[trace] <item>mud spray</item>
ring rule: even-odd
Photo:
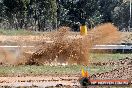
[[[118,30],[115,26],[110,23],[106,23],[108,24],[104,24],[97,26],[93,29],[90,29],[92,30],[87,32],[89,33],[85,36],[80,36],[79,33],[74,33],[70,31],[70,28],[66,27],[62,27],[57,30],[59,31],[55,31],[51,33],[52,34],[48,36],[49,40],[50,41],[43,41],[38,45],[36,45],[36,50],[32,53],[22,53],[24,54],[20,55],[20,59],[18,59],[15,61],[13,61],[17,59],[11,59],[10,57],[11,55],[8,57],[6,57],[7,61],[5,62],[9,63],[12,62],[16,64],[34,65],[40,65],[51,64],[56,65],[65,63],[66,64],[77,64],[88,65],[90,61],[89,57],[89,53],[91,52],[90,48],[97,44],[109,44],[116,43],[119,39],[120,41],[120,33],[116,30]],[[8,56],[10,54],[7,52],[6,56]]]
[[[14,65],[15,64],[17,59],[16,59],[15,55],[11,52],[10,52],[7,50],[1,47],[0,50],[0,65]]]
[[[108,24],[103,24],[95,27],[95,28],[88,32],[88,35],[84,36],[80,36],[79,34],[72,34],[74,33],[70,32],[70,29],[66,27],[62,27],[58,29],[60,30],[54,32],[49,36],[50,40],[51,41],[43,42],[39,45],[35,46],[37,47],[37,49],[33,54],[29,55],[26,56],[25,59],[21,59],[19,63],[20,64],[36,65],[40,65],[51,64],[56,65],[65,63],[66,64],[79,64],[88,65],[90,61],[89,57],[90,49],[91,48],[95,45],[98,44],[111,44],[117,42],[119,39],[120,41],[120,33],[116,30],[118,30],[115,26],[110,23],[106,23]]]

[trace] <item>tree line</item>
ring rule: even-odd
[[[132,21],[130,21],[130,4],[129,0],[0,0],[0,28],[7,29],[24,29],[38,31],[54,30],[55,29],[58,27],[63,26],[68,26],[72,28],[74,32],[75,31],[78,31],[79,22],[80,22],[82,15],[85,17],[87,24],[88,27],[91,28],[95,27],[97,25],[104,23],[110,22],[117,26],[120,30],[126,29],[127,30],[131,23],[132,26]]]

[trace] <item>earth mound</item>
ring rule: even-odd
[[[93,79],[130,79],[131,81],[132,77],[132,59],[127,57],[123,59],[119,59],[118,61],[114,62],[113,61],[111,65],[111,62],[106,63],[105,65],[109,65],[108,64],[113,66],[117,65],[118,67],[117,68],[112,70],[108,72],[100,73],[95,74],[90,77]]]

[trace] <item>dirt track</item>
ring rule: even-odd
[[[16,86],[14,87],[21,86],[35,86],[39,87],[60,86],[64,86],[62,87],[67,86],[64,88],[73,88],[71,87],[75,86],[79,88],[80,84],[79,83],[79,79],[81,76],[81,74],[71,75],[52,75],[46,74],[48,75],[36,76],[38,77],[33,76],[13,77],[0,77],[0,85],[3,86]],[[105,65],[111,65],[113,66],[118,65],[119,68],[114,69],[110,71],[102,73],[98,73],[91,76],[91,79],[127,79],[131,81],[132,84],[132,66],[131,62],[132,64],[132,59],[130,58],[123,58],[125,59],[121,59],[111,64],[111,62],[104,64]]]
[[[3,86],[11,86],[15,87],[22,86],[31,86],[44,87],[42,88],[49,86],[66,85],[64,86],[79,86],[79,84],[77,80],[78,80],[78,77],[73,77],[75,76],[71,77],[67,76],[58,77],[60,76],[55,77],[49,76],[41,76],[39,77],[0,77],[0,85]]]
[[[68,85],[70,86],[77,85],[78,87],[79,83],[78,85],[78,80],[79,76],[59,76],[55,77],[49,76],[41,76],[43,77],[39,76],[41,77],[0,77],[0,85],[3,86],[7,86],[5,85],[12,86],[38,86],[42,87],[51,86],[52,83],[52,86],[56,86],[58,84]],[[41,42],[50,40],[47,36],[43,36],[44,35],[40,36],[0,36],[1,45],[2,44],[10,44],[12,43],[16,45],[33,45]],[[124,68],[122,69],[116,69],[118,70],[116,71],[121,70],[119,75],[122,75],[123,72],[126,71],[126,73],[130,72],[131,73],[132,70],[131,69],[127,70],[129,68]],[[101,42],[101,43],[105,40],[109,41],[107,40],[109,39],[105,39],[101,41],[99,40],[105,37],[103,36],[102,36],[98,38],[95,38],[95,40],[98,39],[98,41],[94,41],[98,43],[97,44]],[[109,76],[104,74],[104,76],[102,77],[106,78]],[[112,40],[113,36],[112,37],[110,36],[111,37],[107,37],[111,40]],[[115,72],[113,71],[115,70],[111,71],[113,75]],[[107,31],[103,33],[100,34],[106,34]],[[108,74],[111,74],[109,71]],[[130,73],[130,76],[129,77],[132,75]],[[101,75],[103,74],[102,72]],[[106,36],[108,35],[104,35]],[[128,67],[130,68],[132,67]],[[125,77],[125,76],[122,76],[124,77]],[[109,34],[109,31],[108,32]],[[98,35],[98,32],[97,33]],[[51,50],[52,52],[52,49]],[[123,74],[124,75],[126,74]],[[99,77],[100,79],[100,76]]]

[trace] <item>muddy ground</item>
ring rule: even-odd
[[[79,79],[81,78],[81,74],[67,75],[50,75],[46,74],[48,75],[43,75],[35,77],[35,76],[16,77],[0,77],[0,85],[3,86],[4,86],[20,87],[21,86],[32,87],[36,88],[37,87],[44,88],[48,87],[47,88],[59,87],[68,88],[79,88],[81,87],[79,83]],[[100,73],[94,74],[90,76],[90,78],[95,80],[98,79],[127,79],[131,81],[132,84],[132,59],[127,57],[128,58],[124,58],[114,62],[110,61],[112,62],[101,63],[103,62],[95,63],[90,63],[98,66],[104,65],[105,66],[116,66],[119,68],[113,69],[111,71]],[[95,87],[90,87],[93,88],[97,88]],[[130,86],[129,88],[131,88]]]
[[[49,61],[53,61],[54,60],[54,56],[61,59],[65,57],[67,58],[76,57],[71,59],[73,59],[74,60],[69,59],[70,61],[68,62],[76,63],[77,60],[77,65],[80,61],[81,63],[81,60],[79,56],[76,56],[81,52],[77,49],[81,49],[80,48],[78,40],[73,41],[75,42],[70,42],[79,36],[80,39],[80,37],[78,33],[72,33],[69,35],[69,39],[64,38],[66,37],[68,32],[64,30],[58,33],[52,33],[56,35],[48,34],[43,34],[39,36],[0,36],[0,45],[21,45],[19,46],[26,45],[35,45],[36,47],[30,50],[31,49],[22,49],[22,52],[29,52],[33,50],[34,54],[30,56],[29,57],[30,61],[29,59],[28,61],[26,56],[26,60],[31,63],[26,63],[24,62],[25,65],[40,65],[40,63],[46,61],[43,61],[43,57],[48,56],[46,59],[50,57],[52,59]],[[104,66],[108,66],[113,65],[111,66],[116,66],[117,68],[110,70],[112,71],[101,73],[99,73],[91,75],[91,79],[127,79],[131,80],[132,78],[132,59],[130,58],[123,58],[116,62],[112,61],[109,61],[105,63],[101,62],[91,63],[87,63],[86,56],[89,56],[84,52],[88,52],[90,51],[86,49],[92,46],[92,45],[104,43],[103,44],[111,44],[120,39],[117,39],[119,35],[115,30],[118,29],[110,24],[109,24],[107,25],[98,27],[98,30],[94,30],[89,33],[92,35],[88,35],[88,37],[83,38],[85,39],[89,39],[89,41],[87,41],[83,40],[84,44],[80,45],[83,49],[82,57],[84,57],[82,61],[82,63],[91,64],[99,66],[103,65]],[[58,87],[58,86],[67,88],[77,87],[79,88],[80,86],[78,79],[81,77],[81,74],[77,74],[75,75],[50,75],[44,75],[37,77],[31,77],[33,76],[25,77],[0,77],[0,85],[3,86],[12,86],[16,87],[21,86],[43,87],[47,87],[52,86],[51,88],[54,86]],[[46,41],[50,42],[50,41],[54,40],[55,42],[55,44],[51,44],[52,47],[50,48],[47,46],[42,48],[41,45],[45,45]],[[130,36],[123,36],[124,38],[116,44],[120,44],[121,41],[125,42],[129,42],[126,40],[131,40],[131,33]],[[4,51],[4,52],[6,56],[7,61],[10,61],[10,59],[12,55],[11,53]],[[89,45],[87,48],[85,43],[89,44],[87,43],[90,41],[91,41],[90,37],[93,37],[92,41],[94,41],[91,46],[91,42]],[[71,51],[75,51],[75,53],[70,53],[68,52],[73,52]],[[56,55],[56,50],[58,50]],[[36,56],[40,58],[35,58]],[[99,35],[100,36],[95,36],[95,35]],[[32,53],[33,52],[29,53],[32,54]],[[109,30],[104,30],[107,29]],[[35,51],[38,50],[40,51]],[[13,63],[15,62],[10,62]],[[59,51],[59,55],[58,53]]]

